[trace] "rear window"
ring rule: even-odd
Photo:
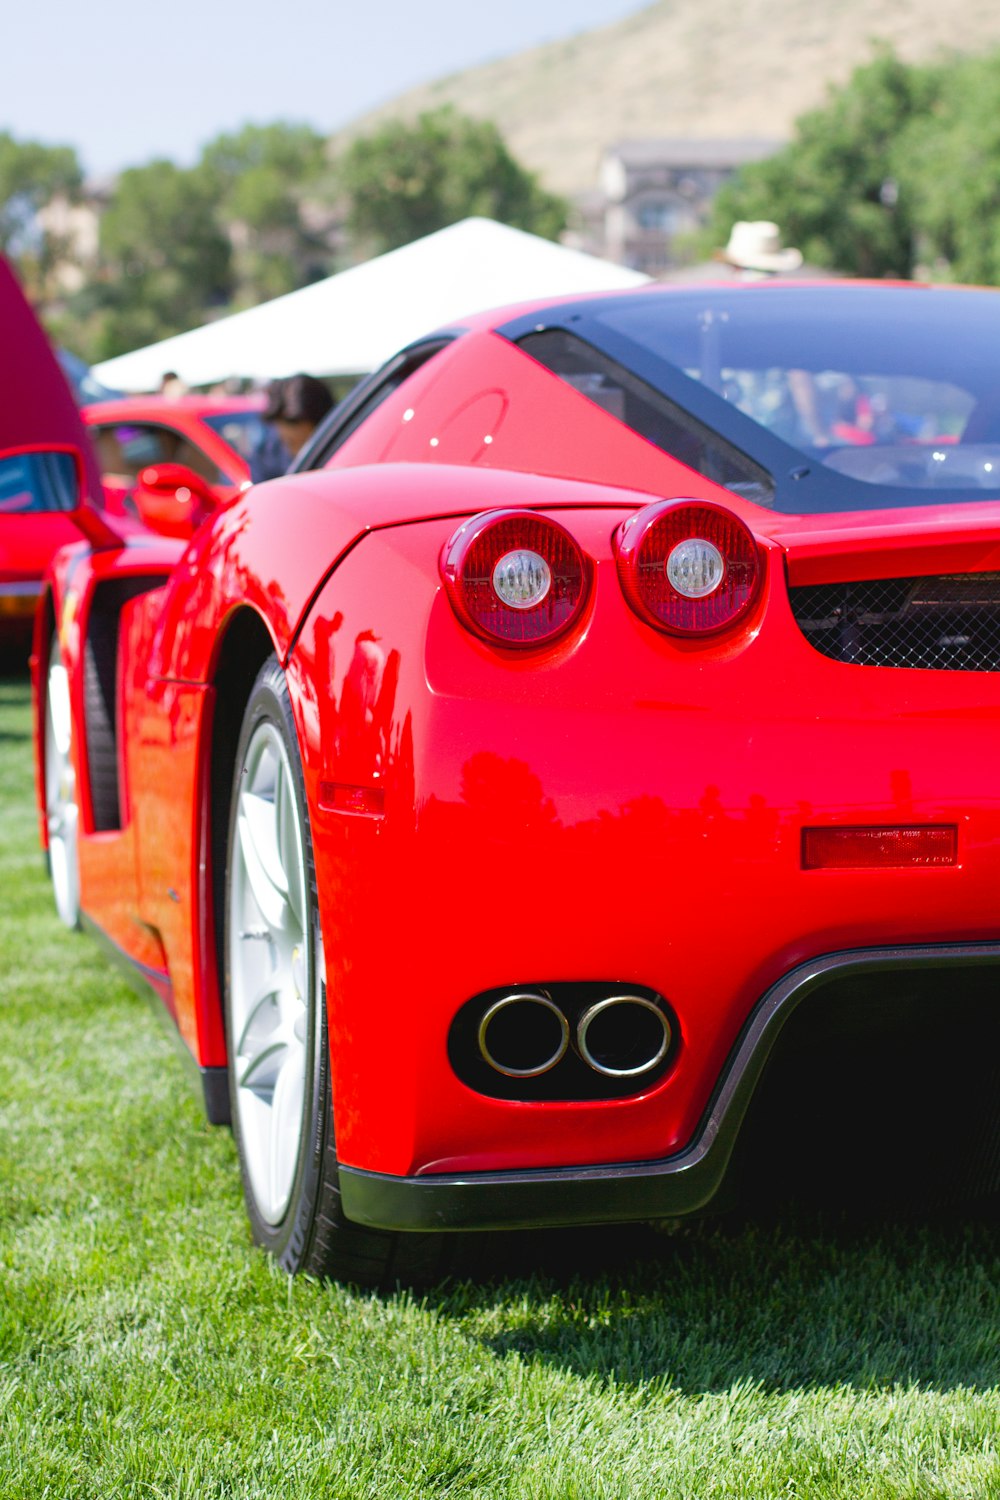
[[[510,336],[576,387],[681,461],[760,504],[790,511],[865,509],[1000,496],[1000,296],[986,291],[908,286],[843,285],[710,286],[616,297],[554,309],[543,332],[511,327]],[[636,381],[673,406],[636,399]]]
[[[529,335],[520,341],[520,347],[584,395],[671,456],[715,482],[761,504],[771,504],[774,486],[766,470],[649,384],[590,345],[564,331],[552,330]]]

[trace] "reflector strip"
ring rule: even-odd
[[[19,619],[30,619],[34,616],[38,597],[40,590],[36,589],[32,594],[0,592],[0,616]]]
[[[319,787],[319,802],[321,810],[365,816],[380,816],[384,814],[384,790],[380,787],[368,787],[321,781]]]
[[[920,868],[950,866],[957,864],[957,825],[932,825],[931,826],[899,827],[804,828],[802,839],[802,865],[804,869],[895,868]]]

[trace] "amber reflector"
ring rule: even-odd
[[[950,866],[957,863],[957,827],[953,825],[928,826],[828,828],[807,828],[803,830],[802,864],[805,869],[829,868],[838,869],[863,868],[912,868]]]
[[[380,787],[358,786],[327,781],[321,781],[319,785],[319,803],[323,810],[370,816],[381,816],[384,812],[384,790]]]

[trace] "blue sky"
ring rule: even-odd
[[[615,21],[642,8],[649,0],[505,0],[501,6],[478,0],[374,0],[349,5],[343,0],[173,0],[166,4],[103,0],[54,8],[40,0],[20,0],[7,8],[3,24],[5,62],[0,101],[0,127],[20,138],[75,146],[87,172],[100,176],[162,156],[187,166],[208,139],[250,121],[297,120],[328,132],[411,86],[503,55]]]

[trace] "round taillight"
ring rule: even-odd
[[[730,627],[746,615],[757,598],[763,575],[761,549],[747,526],[729,510],[705,500],[654,501],[623,522],[614,539],[619,579],[629,606],[646,622],[669,633],[707,635]]]
[[[440,567],[449,598],[462,624],[487,641],[517,647],[545,644],[567,632],[582,615],[588,595],[590,570],[587,559],[569,532],[555,521],[531,511],[505,510],[481,513],[462,524],[443,548]]]

